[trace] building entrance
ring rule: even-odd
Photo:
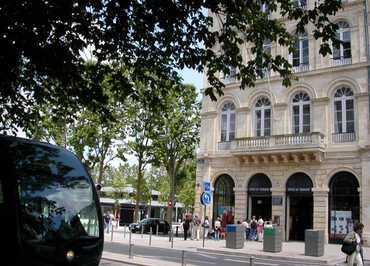
[[[271,187],[272,185],[270,179],[264,174],[260,173],[253,176],[248,184],[248,217],[256,216],[256,218],[262,217],[263,220],[267,221],[271,220],[271,215],[272,211],[271,204]]]
[[[234,223],[235,207],[235,198],[234,189],[235,185],[233,179],[228,175],[224,174],[217,178],[214,185],[213,206],[213,217],[212,222],[213,225],[217,217],[220,217],[223,228],[226,224],[230,224]]]
[[[346,172],[339,172],[333,176],[329,184],[329,241],[332,243],[341,243],[346,234],[350,231],[353,231],[353,227],[355,222],[359,221],[360,215],[360,204],[358,188],[359,188],[359,183],[356,177],[352,173]]]
[[[296,173],[289,178],[286,185],[287,200],[286,207],[286,211],[287,217],[286,222],[286,240],[304,241],[305,229],[313,229],[313,199],[312,190],[313,184],[309,176],[303,173]]]

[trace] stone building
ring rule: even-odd
[[[298,80],[293,82],[291,87],[286,88],[281,83],[281,79],[276,73],[266,70],[266,78],[258,80],[255,88],[239,89],[240,82],[232,75],[227,76],[220,74],[226,85],[223,96],[214,103],[209,97],[203,96],[202,103],[200,148],[198,154],[196,203],[194,212],[203,217],[203,207],[200,203],[200,198],[203,188],[203,182],[211,182],[212,202],[206,213],[213,222],[216,217],[231,212],[234,222],[254,215],[279,223],[284,228],[285,240],[303,240],[305,228],[324,229],[328,242],[336,242],[342,238],[351,226],[350,220],[363,222],[365,226],[364,239],[366,245],[370,235],[370,176],[369,113],[367,56],[365,41],[364,12],[363,1],[349,0],[343,4],[343,8],[333,19],[339,25],[338,36],[345,43],[338,49],[334,49],[333,54],[325,57],[319,54],[319,42],[312,37],[312,29],[308,26],[304,34],[299,34],[298,53],[291,56],[285,48],[273,43],[266,43],[266,48],[273,54],[280,54],[291,60]],[[295,32],[295,21],[285,21],[290,32]],[[314,5],[313,1],[297,1],[304,5]],[[246,51],[243,56],[247,63],[249,55]],[[204,88],[209,86],[204,78]],[[273,17],[278,14],[269,14]]]

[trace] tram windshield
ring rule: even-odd
[[[18,178],[18,189],[20,204],[21,233],[24,241],[39,242],[53,244],[59,241],[74,240],[84,238],[94,238],[99,237],[99,227],[98,212],[95,201],[91,183],[87,176],[86,171],[77,158],[73,156],[63,156],[63,153],[68,153],[68,151],[47,146],[39,145],[23,145],[19,142],[16,148],[17,158],[15,163],[16,175]]]

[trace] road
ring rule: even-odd
[[[229,255],[195,252],[186,252],[186,263],[194,265],[205,266],[221,265],[230,266],[242,266],[249,265],[249,258],[245,256]],[[140,246],[135,246],[134,250],[135,256],[170,262],[174,262],[174,264],[181,265],[182,253],[180,250],[168,249],[154,247]],[[319,264],[315,264],[310,261],[304,262],[298,262],[286,260],[270,259],[256,259],[254,264],[257,266],[304,266],[311,265],[309,266],[321,265]],[[123,243],[105,242],[104,250],[115,253],[124,254],[128,254],[128,245]],[[111,266],[121,266],[124,264],[111,264]],[[364,265],[370,266],[368,260]],[[107,266],[110,264],[100,264],[102,265]],[[345,265],[344,263],[340,265]]]

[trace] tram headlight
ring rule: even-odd
[[[66,253],[66,257],[67,261],[71,262],[74,258],[75,255],[73,251],[71,250]]]

